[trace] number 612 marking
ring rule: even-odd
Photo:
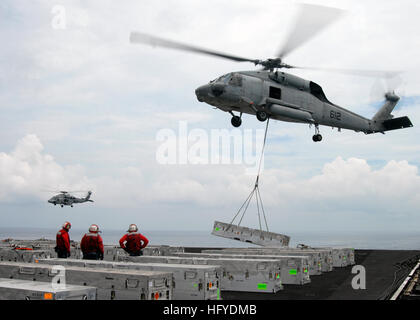
[[[335,119],[339,121],[341,121],[341,113],[339,112],[334,111],[330,111],[330,118]]]

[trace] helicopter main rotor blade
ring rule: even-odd
[[[276,56],[282,59],[296,49],[308,41],[322,30],[342,16],[345,11],[335,8],[327,7],[323,6],[306,4],[300,4],[300,11],[295,21],[294,26],[290,32],[288,37],[281,49]]]
[[[153,46],[157,46],[174,49],[192,52],[214,56],[231,60],[238,62],[251,62],[255,64],[259,64],[259,60],[246,58],[241,57],[229,54],[211,50],[198,47],[161,38],[139,32],[131,32],[130,37],[130,42],[133,43],[149,44]]]
[[[42,192],[57,193],[69,194],[72,193],[86,193],[90,191],[86,190],[71,190],[67,191],[61,190],[41,190]]]
[[[396,77],[402,73],[402,71],[391,71],[373,70],[369,70],[347,69],[324,68],[310,67],[301,67],[293,66],[292,68],[296,69],[309,70],[320,71],[331,72],[335,73],[351,75],[376,78],[389,79]]]

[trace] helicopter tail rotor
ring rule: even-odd
[[[404,82],[401,76],[402,72],[396,72],[394,73],[390,73],[386,74],[382,77],[374,77],[376,78],[371,88],[370,95],[370,104],[376,104],[381,101],[385,100],[394,99],[391,97],[400,96],[404,96],[404,88],[403,84]]]
[[[375,121],[381,121],[388,120],[393,118],[393,116],[391,113],[400,99],[401,98],[394,94],[396,93],[386,93],[385,95],[385,99],[386,99],[385,103],[378,111],[371,120]]]
[[[403,82],[401,77],[398,75],[393,77],[387,77],[383,79],[377,79],[372,89],[371,99],[376,99],[375,95],[380,95],[385,98],[385,101],[381,108],[377,111],[372,120],[377,127],[379,127],[381,132],[400,129],[412,127],[413,125],[408,117],[406,116],[395,118],[392,114],[392,112],[396,106],[400,99],[400,98],[395,92],[398,87],[400,87]]]
[[[94,202],[91,200],[89,200],[92,193],[91,191],[88,191],[87,196],[85,198],[86,201]]]

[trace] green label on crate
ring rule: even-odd
[[[263,283],[258,283],[257,289],[258,288],[260,290],[266,290],[267,288],[267,284]]]
[[[297,270],[295,269],[290,269],[289,274],[292,275],[296,275],[297,274]]]
[[[218,231],[221,229],[218,227],[216,227],[215,230]]]

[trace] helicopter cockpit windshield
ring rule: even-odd
[[[223,83],[238,87],[241,87],[242,85],[242,78],[240,74],[236,73],[229,73],[219,77],[214,80],[210,81],[210,83],[219,82],[223,82]]]
[[[232,75],[229,80],[229,85],[235,86],[237,87],[241,87],[242,85],[242,79],[241,75],[240,75],[236,73],[232,74]]]
[[[232,74],[231,73],[227,74],[226,74],[219,77],[209,82],[211,83],[218,82],[222,82],[227,83],[231,77]]]

